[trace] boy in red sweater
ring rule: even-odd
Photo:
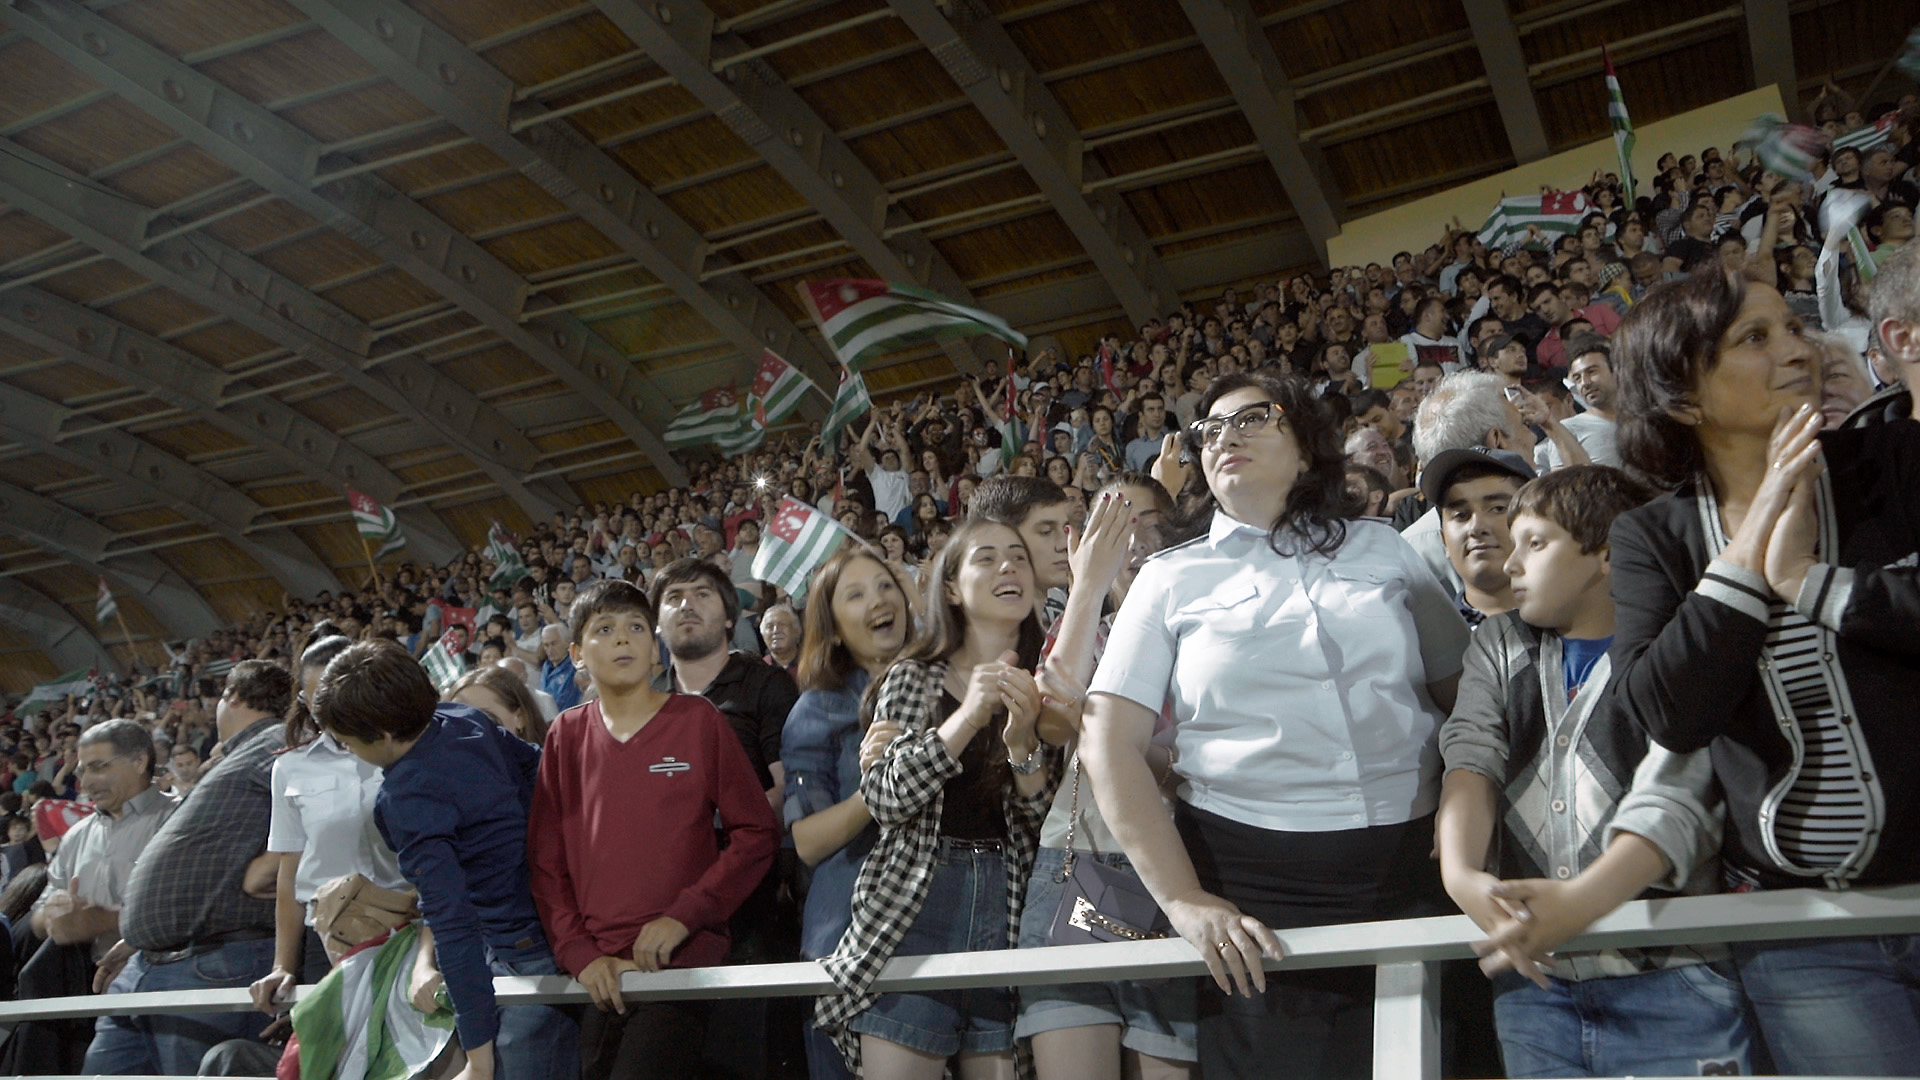
[[[728,919],[765,875],[778,845],[778,826],[750,761],[725,718],[703,698],[652,690],[658,652],[654,631],[655,612],[645,593],[621,580],[589,587],[571,606],[572,659],[591,676],[599,698],[559,714],[547,734],[532,802],[528,847],[533,894],[557,960],[584,985],[596,1005],[581,1025],[583,1074],[617,1079],[689,1076],[698,1068],[708,1003],[685,1001],[626,1004],[619,991],[623,972],[722,964],[729,952]],[[727,840],[722,851],[714,825],[717,813]]]

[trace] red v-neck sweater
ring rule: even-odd
[[[777,823],[747,755],[724,717],[702,697],[675,694],[641,730],[623,744],[607,732],[597,700],[562,713],[548,730],[533,798],[527,848],[534,897],[558,964],[575,976],[600,956],[631,957],[636,938],[648,921],[671,916],[692,932],[669,960],[673,968],[722,964],[729,950],[727,920],[763,879],[778,846]],[[722,851],[715,835],[716,813],[728,840]]]

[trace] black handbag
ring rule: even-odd
[[[1131,871],[1103,864],[1096,859],[1078,860],[1072,844],[1077,820],[1080,768],[1076,751],[1071,764],[1073,781],[1064,865],[1058,880],[1066,884],[1048,933],[1047,945],[1071,945],[1159,939],[1169,937],[1170,923],[1140,878]]]

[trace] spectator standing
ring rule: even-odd
[[[76,751],[81,787],[95,810],[66,833],[47,870],[46,886],[31,908],[32,932],[45,940],[17,974],[17,996],[23,1000],[79,995],[93,991],[96,962],[121,962],[119,917],[135,862],[178,805],[179,797],[160,792],[154,783],[154,744],[148,731],[133,720],[112,720],[92,727],[79,737]],[[53,1020],[23,1023],[14,1029],[6,1054],[11,1075],[75,1074],[82,1068],[94,1025],[87,1021]]]
[[[575,605],[575,658],[591,674],[600,697],[559,717],[552,728],[535,790],[528,852],[536,899],[561,965],[587,987],[596,1008],[587,1014],[582,1035],[586,1075],[619,1079],[691,1076],[697,1069],[710,1006],[704,1002],[677,1001],[629,1005],[619,996],[622,973],[719,964],[729,955],[727,923],[735,908],[763,879],[777,843],[777,825],[745,753],[716,710],[701,698],[653,688],[656,660],[652,605],[646,594],[622,581],[591,588]]]
[[[232,667],[214,712],[221,756],[141,854],[128,881],[119,927],[129,956],[107,992],[126,993],[245,987],[270,971],[274,952],[273,884],[279,860],[266,852],[272,797],[271,775],[275,756],[285,745],[282,724],[293,697],[292,679],[285,666],[249,659]],[[207,1051],[225,1039],[255,1037],[266,1018],[256,1012],[180,1015],[101,1016],[84,1070],[96,1074],[194,1075]]]
[[[1447,596],[1411,549],[1389,527],[1352,520],[1336,427],[1300,381],[1245,375],[1219,379],[1209,388],[1193,438],[1201,467],[1186,489],[1212,511],[1207,533],[1148,562],[1135,580],[1093,681],[1080,757],[1110,827],[1175,928],[1205,958],[1215,988],[1202,1003],[1197,1043],[1202,1075],[1338,1078],[1370,1075],[1372,980],[1363,970],[1264,973],[1261,960],[1280,955],[1271,928],[1437,914],[1447,906],[1430,853],[1439,782],[1433,732],[1452,703],[1468,633]],[[1174,771],[1184,783],[1172,817],[1161,805],[1146,753],[1159,709],[1170,699],[1176,726]]]
[[[442,703],[423,669],[390,643],[375,641],[353,645],[328,664],[315,695],[314,710],[319,726],[354,754],[385,773],[375,805],[376,826],[416,891],[455,1015],[455,1024],[467,1061],[462,1080],[573,1080],[578,1074],[577,1030],[572,1020],[545,1005],[495,1008],[492,976],[559,974],[530,892],[526,855],[528,809],[540,752],[469,706]]]
[[[1920,713],[1912,691],[1912,643],[1920,629],[1913,555],[1920,544],[1920,427],[1898,421],[1820,435],[1818,358],[1791,309],[1771,287],[1710,271],[1650,294],[1625,318],[1614,346],[1621,366],[1621,451],[1629,467],[1677,490],[1617,519],[1610,538],[1617,623],[1607,707],[1677,754],[1707,749],[1727,803],[1725,879],[1740,890],[1920,882],[1920,850],[1905,840],[1920,829],[1920,756],[1909,736]],[[1920,935],[1733,944],[1733,955],[1770,1057],[1782,1073],[1895,1075],[1920,1060],[1920,989],[1897,958],[1920,950]]]
[[[570,641],[568,627],[563,623],[551,623],[541,629],[541,645],[543,656],[540,667],[540,688],[553,699],[557,710],[564,711],[581,701],[581,690],[577,683],[575,663],[569,653]]]

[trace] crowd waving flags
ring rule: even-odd
[[[832,408],[821,429],[820,442],[823,452],[831,452],[836,448],[839,434],[859,417],[871,410],[871,399],[862,375],[842,369]]]
[[[101,576],[99,580],[96,604],[96,619],[97,623],[104,626],[118,615],[118,605],[105,578]]]
[[[1556,237],[1575,233],[1590,207],[1584,192],[1549,192],[1536,195],[1502,198],[1477,235],[1480,241],[1490,249],[1502,248],[1529,237],[1529,226],[1535,227],[1550,244]]]
[[[775,584],[795,598],[796,603],[804,603],[808,580],[814,570],[851,538],[851,534],[823,512],[790,496],[783,496],[773,518],[765,529],[752,562],[752,573],[756,579]]]
[[[1609,119],[1617,154],[1621,181],[1627,203],[1633,203],[1636,193],[1636,183],[1630,161],[1635,144],[1635,134],[1618,77],[1612,64],[1607,46],[1602,43],[1605,82],[1607,90]]]
[[[346,492],[358,533],[371,552],[369,560],[376,560],[404,547],[407,541],[392,510],[361,492],[348,488]]]

